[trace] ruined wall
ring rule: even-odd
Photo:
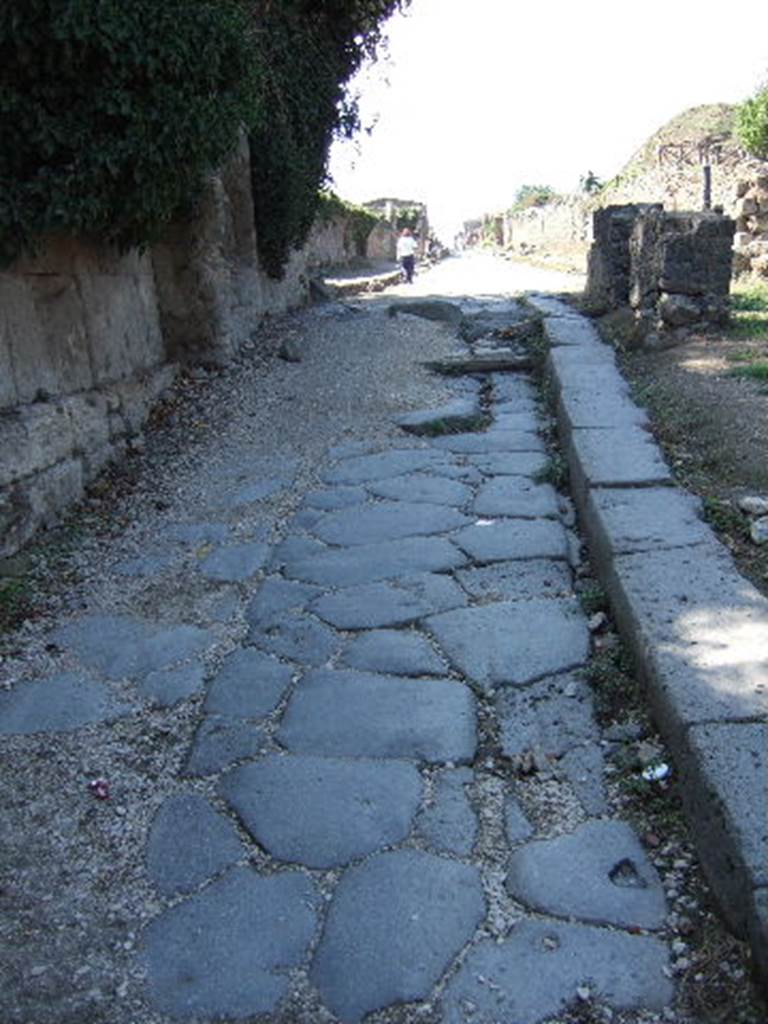
[[[735,254],[734,269],[740,273],[750,273],[768,279],[768,167],[765,172],[750,179],[739,182],[736,191],[735,215],[736,219],[736,231],[734,243]]]
[[[150,259],[135,253],[120,255],[105,247],[79,242],[51,239],[44,243],[36,259],[22,258],[0,276],[0,556],[11,554],[41,525],[51,523],[59,511],[80,498],[85,485],[139,433],[153,402],[174,377],[174,367],[168,363],[158,318],[155,285]]]
[[[585,255],[591,239],[592,207],[582,199],[575,197],[570,199],[513,213],[506,213],[503,218],[503,243],[505,247],[524,255],[531,255],[542,250],[547,251],[566,248],[570,251],[580,251]]]

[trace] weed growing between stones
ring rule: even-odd
[[[9,632],[21,624],[31,611],[31,605],[28,587],[25,579],[9,578],[0,578],[0,633]]]
[[[609,609],[607,594],[599,582],[592,580],[587,580],[578,590],[578,597],[584,611],[587,616],[592,616],[600,612],[608,613]]]
[[[534,483],[549,483],[562,493],[567,493],[569,488],[569,473],[567,461],[560,453],[553,453],[548,457],[546,463],[533,477]]]

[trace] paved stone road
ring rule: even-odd
[[[248,587],[248,637],[206,682],[200,658],[214,635],[198,625],[162,625],[133,614],[87,614],[59,628],[52,640],[83,668],[20,687],[1,705],[3,733],[63,729],[117,718],[124,710],[102,680],[134,679],[142,694],[164,706],[204,692],[203,714],[184,766],[182,784],[155,815],[146,847],[147,870],[163,906],[140,940],[149,1004],[159,1020],[277,1020],[357,1021],[437,1021],[449,1024],[536,1024],[593,995],[611,1008],[661,1011],[673,997],[667,948],[654,933],[665,923],[665,897],[658,878],[630,827],[609,814],[603,786],[601,751],[588,688],[578,673],[590,654],[589,630],[572,588],[572,510],[539,475],[546,462],[534,385],[521,374],[455,379],[455,396],[491,419],[487,430],[338,448],[277,546],[258,540],[234,544],[215,516],[173,526],[147,557],[162,565],[183,545],[207,545],[201,571],[209,581]],[[238,500],[255,501],[284,485],[279,476],[244,482]],[[514,303],[464,303],[465,312],[518,315]],[[145,559],[125,573],[151,571]]]

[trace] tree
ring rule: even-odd
[[[739,139],[747,151],[753,155],[763,159],[768,159],[768,83],[758,89],[753,97],[747,100],[737,108],[736,125],[736,132]]]
[[[590,170],[589,170],[586,175],[582,176],[579,183],[581,191],[591,195],[599,191],[603,186],[603,184],[597,176]]]
[[[545,185],[523,185],[517,191],[511,212],[515,212],[524,210],[533,207],[546,205],[557,198],[557,193],[552,187]]]

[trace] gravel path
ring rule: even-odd
[[[389,1024],[689,1021],[674,1001],[685,943],[670,925],[680,894],[621,814],[584,670],[595,627],[574,595],[581,566],[571,504],[540,477],[548,462],[534,381],[520,374],[440,378],[421,363],[467,354],[453,327],[439,321],[387,313],[391,297],[311,308],[267,325],[239,364],[224,373],[187,376],[166,402],[125,480],[94,495],[72,520],[80,532],[66,560],[66,586],[53,579],[45,610],[8,639],[0,665],[3,835],[3,1020],[11,1024],[164,1024],[202,1020]],[[508,294],[522,287],[546,287],[541,272],[480,260],[441,266],[395,297],[451,296],[469,317],[515,323],[525,314]],[[433,410],[434,436],[404,433],[396,420],[418,410]],[[483,429],[443,433],[448,411]],[[675,861],[678,876],[691,866],[685,853]]]

